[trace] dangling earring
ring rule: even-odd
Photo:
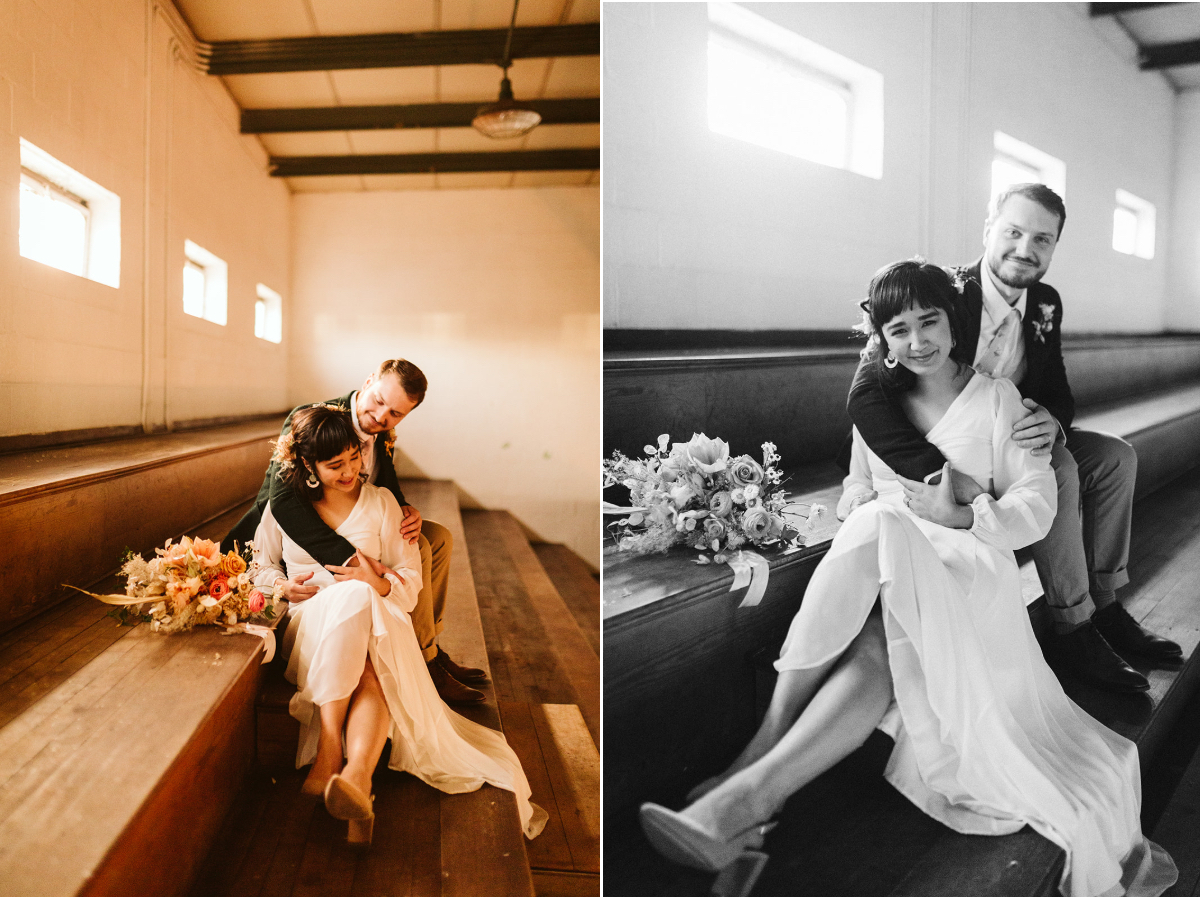
[[[889,369],[894,369],[898,364],[898,360],[891,353],[884,359],[884,365]]]
[[[306,486],[311,489],[315,489],[319,487],[320,483],[313,472],[310,469],[309,475],[305,482]]]

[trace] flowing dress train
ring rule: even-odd
[[[1012,423],[1027,413],[1010,381],[975,375],[927,437],[953,465],[987,490],[972,503],[975,521],[971,530],[950,529],[920,519],[906,508],[896,475],[855,434],[853,464],[842,503],[871,488],[879,497],[852,510],[813,577],[775,665],[778,670],[810,668],[840,655],[861,629],[878,596],[881,600],[895,697],[880,727],[896,740],[884,776],[920,809],[960,833],[990,835],[1013,833],[1027,824],[1067,852],[1060,888],[1065,897],[1158,897],[1178,876],[1171,857],[1141,834],[1139,818],[1141,793],[1137,746],[1093,719],[1067,697],[1044,659],[1029,622],[1013,551],[1045,536],[1056,509],[1056,481],[1046,458],[1035,458],[1012,441]]]
[[[281,560],[289,575],[313,573],[307,584],[321,586],[315,597],[289,605],[289,623],[281,646],[287,661],[286,678],[298,687],[288,710],[302,724],[296,762],[298,768],[314,761],[320,731],[319,706],[351,695],[357,686],[368,656],[380,681],[390,715],[390,768],[410,773],[445,793],[473,792],[486,782],[515,794],[525,837],[536,838],[548,820],[545,810],[530,801],[531,791],[518,758],[500,733],[466,719],[445,706],[430,677],[409,616],[422,583],[418,547],[400,538],[401,509],[390,491],[364,483],[357,505],[336,531],[370,557],[378,558],[400,576],[386,575],[393,588],[385,597],[363,581],[338,581],[282,531],[267,505],[255,537],[255,560],[262,566],[256,582],[270,586],[283,571]]]

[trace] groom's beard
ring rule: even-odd
[[[1002,260],[999,270],[989,267],[996,279],[1008,287],[1015,289],[1024,289],[1040,280],[1047,268],[1039,266],[1035,260],[1009,255]],[[1009,266],[1006,271],[1005,262],[1018,258],[1026,262],[1030,262],[1031,266]]]

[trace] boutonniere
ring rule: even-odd
[[[394,430],[393,429],[386,432],[383,442],[383,448],[386,455],[391,455],[395,444],[396,438]]]
[[[968,282],[975,282],[974,278],[968,276],[966,268],[951,268],[947,267],[943,269],[951,279],[951,285],[960,296],[964,295],[965,287]]]
[[[1035,318],[1032,322],[1035,338],[1039,342],[1044,344],[1046,335],[1054,330],[1053,315],[1054,310],[1052,305],[1047,303],[1039,303],[1038,307],[1041,314],[1041,319]]]

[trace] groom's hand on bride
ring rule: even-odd
[[[1013,424],[1013,440],[1022,448],[1029,450],[1033,456],[1045,456],[1050,454],[1054,443],[1060,431],[1059,424],[1046,408],[1042,407],[1034,399],[1026,398],[1021,402],[1030,412]]]
[[[940,478],[936,484],[927,484],[897,475],[897,479],[902,486],[905,494],[904,502],[915,515],[931,522],[951,528],[969,529],[973,525],[974,517],[973,511],[969,505],[961,504],[956,501],[953,485],[954,470],[947,461],[942,470]]]
[[[957,504],[968,505],[979,495],[985,491],[974,479],[964,473],[951,468],[950,476],[954,499]],[[941,482],[944,469],[938,472],[929,478],[928,483],[936,486]]]
[[[357,563],[352,566],[348,564],[343,566],[325,564],[325,568],[334,574],[334,579],[339,582],[351,580],[358,580],[369,584],[381,595],[387,596],[391,589],[391,583],[377,570],[383,566],[377,561],[364,555],[361,551],[356,549],[355,559]]]
[[[402,520],[400,530],[402,537],[406,541],[410,543],[415,543],[421,534],[422,517],[418,509],[410,505],[403,505],[402,509],[404,516]]]

